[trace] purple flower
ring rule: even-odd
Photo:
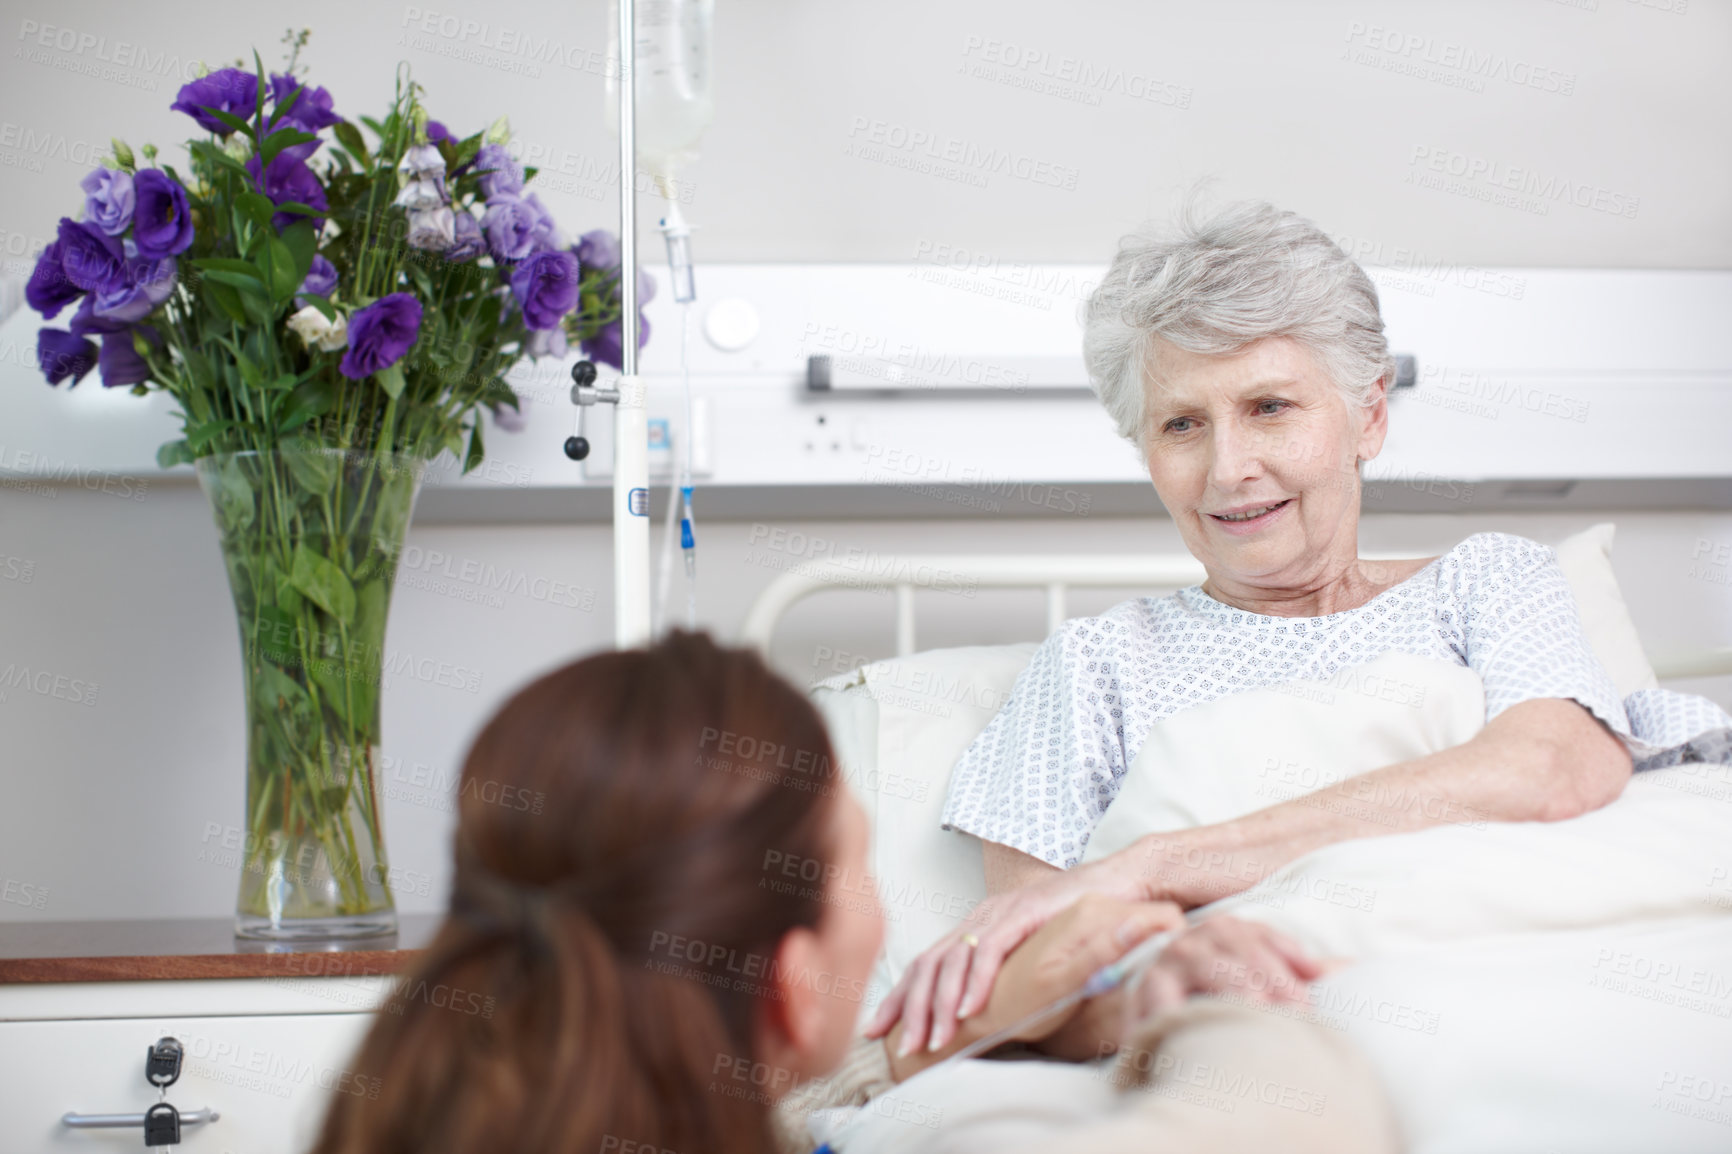
[[[534,252],[547,251],[566,248],[565,239],[554,217],[542,204],[533,192],[522,198],[537,214],[537,220],[533,230],[533,240]]]
[[[479,150],[474,161],[474,170],[480,174],[479,182],[483,197],[489,200],[498,195],[520,195],[523,185],[523,174],[521,168],[502,144],[484,144]]]
[[[244,120],[251,120],[256,109],[257,81],[254,75],[235,68],[225,68],[190,82],[181,88],[170,109],[187,113],[208,131],[226,137],[234,130],[206,111],[213,108]]]
[[[501,194],[489,200],[482,224],[489,250],[496,261],[509,262],[521,260],[535,251],[538,232],[541,226],[541,214],[535,206],[515,196]]]
[[[309,270],[300,288],[301,293],[329,298],[336,288],[338,281],[338,274],[333,264],[321,254],[314,254]],[[297,305],[304,308],[308,302],[297,296]]]
[[[140,256],[150,260],[177,255],[189,248],[194,240],[194,228],[185,190],[175,181],[158,169],[147,169],[138,173],[134,181],[136,201],[132,236]]]
[[[595,268],[605,270],[617,269],[621,263],[619,242],[616,236],[607,230],[596,229],[582,235],[573,250],[583,268]]]
[[[150,379],[150,368],[146,361],[137,351],[133,342],[133,328],[123,330],[103,336],[98,362],[102,384],[109,388],[141,383]],[[162,342],[153,327],[146,325],[135,329],[159,348]]]
[[[332,98],[325,88],[312,86],[301,87],[302,82],[288,74],[272,74],[269,78],[269,91],[274,106],[280,109],[299,86],[300,91],[287,111],[281,114],[277,124],[289,123],[309,133],[315,133],[335,124],[342,119],[332,111]]]
[[[68,327],[72,335],[80,337],[106,334],[119,331],[128,327],[130,322],[96,315],[95,309],[97,299],[94,295],[85,298],[70,322]]]
[[[60,252],[61,266],[66,280],[82,291],[97,291],[107,286],[119,273],[125,259],[121,241],[104,233],[92,223],[76,223],[67,218],[60,220],[56,245]]]
[[[510,279],[511,289],[522,310],[526,326],[533,331],[557,328],[561,318],[575,308],[578,298],[579,265],[572,253],[564,251],[537,252],[525,259],[512,271]]]
[[[246,168],[263,193],[275,204],[298,202],[322,213],[329,207],[325,192],[317,177],[303,160],[286,151],[274,157],[269,165],[264,168],[261,181],[259,158],[255,155],[246,162]],[[279,232],[301,218],[303,214],[290,211],[273,214],[272,224]],[[313,218],[316,227],[322,224],[322,218]]]
[[[48,319],[55,317],[65,305],[77,299],[83,291],[66,277],[62,261],[63,247],[58,240],[45,247],[39,257],[25,288],[26,300],[30,307]]]
[[[37,356],[39,367],[51,385],[57,385],[70,376],[75,386],[97,363],[97,347],[93,342],[61,330],[41,328],[38,335]]]
[[[100,168],[88,174],[79,184],[86,193],[85,216],[87,221],[95,224],[110,236],[121,235],[132,221],[135,201],[132,177],[126,172]]]
[[[607,364],[617,369],[623,369],[622,356],[624,342],[622,322],[616,321],[604,327],[595,337],[581,342],[581,348],[585,356],[592,360]],[[639,317],[639,349],[648,343],[651,325],[640,312]]]
[[[445,259],[453,261],[468,261],[481,255],[487,250],[480,223],[466,211],[456,211],[454,218],[454,241],[452,246],[445,251]]]
[[[409,293],[393,293],[358,311],[350,318],[348,326],[348,347],[339,365],[339,371],[349,379],[359,380],[395,364],[417,340],[423,306]]]
[[[426,125],[427,137],[430,143],[436,144],[453,139],[448,129],[440,122],[433,120],[429,120]]]
[[[107,320],[131,323],[142,319],[159,306],[172,294],[176,281],[177,262],[172,256],[156,261],[149,261],[137,258],[126,261],[118,275],[91,298],[93,316]]]

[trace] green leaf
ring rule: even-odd
[[[256,140],[253,125],[229,113],[210,106],[199,106],[203,111],[207,112],[224,124],[234,130],[243,133],[249,140]]]
[[[280,239],[292,255],[296,287],[300,285],[309,273],[317,249],[318,235],[311,220],[298,220],[280,232]]]
[[[271,231],[271,218],[276,208],[268,197],[256,191],[247,191],[237,195],[234,202],[236,209],[261,230]]]
[[[250,275],[225,270],[208,270],[203,273],[206,280],[252,293],[263,294],[266,290],[263,274],[255,267],[248,265],[252,270]]]
[[[337,122],[333,129],[337,141],[364,167],[370,164],[369,152],[360,131],[351,123],[345,120]]]
[[[190,428],[185,442],[190,452],[196,456],[204,452],[211,441],[225,429],[238,426],[241,422],[231,419],[223,418],[212,420]]]
[[[329,411],[335,400],[335,388],[330,382],[321,378],[316,378],[303,382],[290,394],[289,403],[278,429],[284,433],[294,430],[311,419]]]
[[[292,604],[281,597],[280,591],[285,587],[285,580],[280,574],[266,574],[268,585],[279,590],[278,604],[260,604],[257,608],[250,639],[257,656],[269,662],[288,664],[299,661],[295,646],[299,625],[298,611],[300,603],[300,595],[288,587],[293,600]],[[291,681],[297,691],[301,688]]]
[[[263,275],[253,262],[230,258],[216,258],[212,257],[193,261],[194,267],[208,271],[219,271],[248,277],[260,284],[264,283]]]
[[[314,218],[323,218],[326,214],[306,204],[296,201],[283,201],[275,205],[276,211]]]
[[[396,363],[382,370],[375,374],[380,385],[390,397],[395,398],[401,395],[405,386],[405,380],[401,363]]]
[[[305,304],[315,308],[329,321],[334,321],[337,315],[335,307],[325,297],[309,293],[302,293],[299,299],[305,302]]]
[[[289,581],[287,575],[277,572],[275,576],[275,595],[278,606],[287,614],[296,614],[301,610],[304,600],[299,593]]]
[[[232,169],[250,182],[252,177],[243,164],[209,141],[191,141],[189,147],[194,156],[216,166]]]
[[[185,439],[164,442],[157,451],[156,458],[159,467],[166,470],[180,464],[191,464],[195,459]]]
[[[304,544],[298,544],[295,549],[289,581],[303,595],[340,621],[346,623],[353,619],[356,606],[356,596],[352,584],[336,564],[310,549]]]
[[[482,436],[482,422],[478,415],[471,430],[467,451],[464,457],[462,473],[467,473],[482,463],[484,456],[484,450]]]
[[[263,263],[267,274],[267,279],[274,299],[279,302],[289,299],[299,287],[302,278],[297,276],[295,270],[295,255],[280,238],[271,237],[262,250]]]
[[[247,314],[242,304],[240,294],[232,287],[226,284],[219,283],[211,278],[227,274],[215,273],[206,273],[202,287],[207,303],[215,313],[242,324],[247,322]]]
[[[252,524],[255,512],[253,491],[238,460],[230,459],[222,464],[216,472],[213,497],[220,523],[228,534],[238,533]]]
[[[281,127],[268,132],[259,148],[260,165],[267,165],[285,148],[295,145],[317,140],[316,135],[290,127]]]
[[[287,451],[283,454],[291,472],[304,489],[321,494],[329,494],[337,478],[339,463],[334,454],[320,453],[316,446],[299,439],[287,439],[281,443],[281,448]]]

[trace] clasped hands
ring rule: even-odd
[[[868,1025],[867,1037],[884,1037],[893,1075],[899,1082],[971,1043],[1014,1024],[1081,987],[1088,977],[1157,932],[1184,927],[1183,912],[1174,902],[1133,900],[1087,891],[1044,920],[1034,932],[1014,942],[987,978],[984,1004],[973,1010],[958,998],[991,939],[972,945],[966,928],[949,935],[916,960]],[[1257,1002],[1306,1002],[1309,983],[1325,970],[1283,934],[1257,923],[1220,915],[1182,932],[1138,980],[1028,1025],[1013,1037],[1050,1056],[1079,1062],[1112,1053],[1133,1025],[1196,994],[1226,994]]]

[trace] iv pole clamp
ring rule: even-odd
[[[589,456],[591,449],[590,441],[583,434],[583,415],[589,407],[599,404],[619,404],[620,390],[610,385],[597,385],[597,368],[591,361],[581,360],[573,365],[571,372],[573,383],[570,396],[573,404],[579,406],[579,428],[577,434],[567,438],[564,444],[565,456],[574,461],[583,461]]]

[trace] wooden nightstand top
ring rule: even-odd
[[[433,937],[444,917],[439,914],[399,915],[400,930],[394,935],[337,942],[271,942],[235,938],[232,918],[121,920],[0,923],[0,983],[56,983],[278,977],[341,977],[392,974],[404,968]]]

